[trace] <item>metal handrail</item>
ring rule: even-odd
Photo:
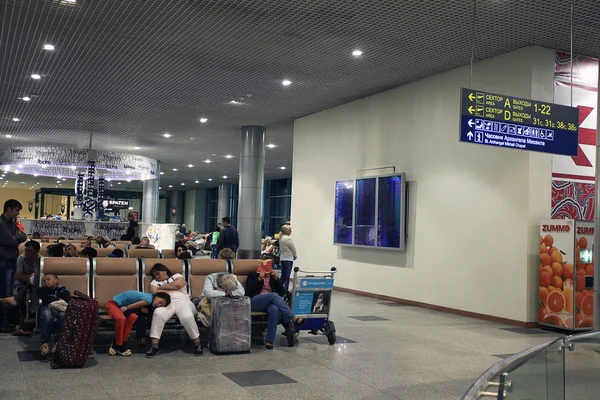
[[[491,382],[498,378],[503,374],[508,373],[518,368],[544,351],[554,345],[560,342],[562,347],[564,338],[558,338],[554,340],[525,350],[495,364],[482,374],[468,390],[463,397],[462,400],[477,400],[485,390],[489,387]]]
[[[583,334],[571,335],[567,336],[564,338],[565,344],[576,343],[581,342],[579,341],[584,341],[587,339],[599,339],[599,344],[600,342],[600,331],[590,331],[592,332],[581,333]]]

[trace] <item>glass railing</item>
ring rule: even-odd
[[[486,371],[469,389],[462,400],[506,400],[569,400],[600,399],[600,331],[596,331],[557,339],[544,344],[533,347],[499,362]]]

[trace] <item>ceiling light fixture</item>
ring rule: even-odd
[[[43,169],[46,169],[47,167],[48,166],[44,164],[40,167]]]
[[[271,149],[278,147],[274,144],[268,144],[265,146]]]
[[[173,136],[169,133],[164,133],[162,136],[166,138],[169,138]]]
[[[185,186],[185,182],[184,184],[182,181],[181,186]]]
[[[170,185],[169,184],[169,188],[172,188],[174,186]]]
[[[227,179],[229,177],[225,175],[224,174],[223,179]]]
[[[285,166],[281,166],[280,168],[279,166],[279,169],[284,170],[286,170],[286,167]]]
[[[140,150],[140,147],[136,146],[135,148],[134,146],[134,150]]]
[[[287,79],[286,79],[282,81],[282,85],[285,86],[290,86],[292,83],[293,82]]]
[[[159,186],[159,190],[162,190],[162,187]]]
[[[236,104],[241,104],[241,102],[236,100],[232,100],[231,99],[230,104],[234,104],[238,105]]]
[[[51,44],[44,44],[43,49],[44,50],[51,51],[55,50],[55,46],[54,46]]]
[[[38,177],[40,175],[36,173],[32,175],[35,177]],[[39,184],[39,183],[38,182],[38,184]]]
[[[209,120],[207,118],[203,117],[201,119],[200,117],[200,121],[201,123],[205,123]]]
[[[118,185],[121,185],[121,182],[117,182]]]
[[[188,168],[192,168],[195,166],[192,164],[188,164],[187,166]]]
[[[18,122],[21,120],[19,118],[15,117],[11,119],[13,120],[11,121]]]
[[[178,171],[178,169],[177,168],[173,168],[172,171]]]
[[[26,102],[30,101],[32,99],[28,96],[25,96],[20,99]]]
[[[62,179],[62,176],[58,175],[57,177],[58,179]]]
[[[211,161],[210,159],[207,159],[203,161],[208,164],[212,162]]]
[[[11,134],[7,134],[6,137],[7,138],[12,138],[12,135]]]
[[[71,166],[70,169],[72,170],[76,170],[76,166]]]
[[[209,178],[208,181],[213,181],[213,179],[211,178]]]
[[[224,157],[228,159],[230,159],[234,157],[230,154],[229,154]]]
[[[164,175],[164,171],[163,173],[161,170],[160,175]]]
[[[130,182],[131,182],[131,179],[128,179],[125,181]]]
[[[197,180],[194,182],[197,184],[200,182]]]
[[[18,164],[18,168],[23,168],[23,164]]]
[[[35,80],[39,80],[41,79],[41,75],[37,74],[33,74],[32,73],[31,78]]]
[[[363,55],[363,52],[360,50],[357,49],[352,51],[352,55],[355,57],[359,57]]]

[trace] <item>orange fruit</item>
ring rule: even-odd
[[[553,245],[554,241],[553,237],[549,234],[547,234],[544,238],[544,243],[549,247],[551,247]]]
[[[577,274],[576,289],[577,291],[581,291],[585,289],[585,281],[586,273],[584,269],[578,269]]]
[[[540,254],[548,253],[548,249],[546,245],[545,244],[541,244],[540,247]]]
[[[562,277],[563,273],[563,265],[559,263],[555,262],[553,262],[551,266],[553,273],[554,276]]]
[[[592,317],[593,315],[593,296],[591,295],[585,295],[582,300],[582,304],[580,309],[583,315],[588,317]]]
[[[552,286],[556,287],[558,289],[562,289],[563,285],[563,281],[562,281],[561,277],[557,276],[553,276],[552,279]]]
[[[543,323],[556,326],[563,327],[563,321],[559,315],[555,314],[549,314],[544,318]]]
[[[582,303],[583,299],[586,295],[585,294],[580,292],[576,292],[575,299],[575,304],[577,308],[581,310],[582,306]]]
[[[562,292],[554,291],[548,295],[547,300],[547,305],[549,310],[554,313],[561,313],[564,309],[566,304],[566,300]]]
[[[593,264],[589,264],[585,266],[585,271],[588,276],[593,276],[594,274],[594,266]]]
[[[580,323],[579,326],[579,327],[584,328],[584,327],[589,328],[593,328],[593,318],[583,318]]]
[[[557,289],[553,286],[549,285],[551,286],[548,286],[547,288],[549,292],[549,293],[559,290]]]
[[[547,288],[540,286],[539,289],[539,297],[541,302],[546,303],[547,299],[548,296],[550,292],[549,291]]]
[[[542,267],[542,271],[545,271],[548,272],[552,277],[554,274],[552,267],[549,266],[551,265],[544,265],[546,266]]]
[[[552,264],[552,259],[550,255],[546,253],[544,253],[540,255],[540,260],[543,265],[548,265],[548,266]]]
[[[593,291],[589,291],[584,289],[584,290],[581,291],[582,294],[587,295],[593,295]]]
[[[544,243],[544,239],[541,235],[540,237],[540,244],[543,244]]]
[[[548,310],[545,305],[540,305],[538,309],[538,322],[542,322],[548,313]]]
[[[578,246],[582,249],[587,249],[588,243],[587,238],[583,237],[581,237],[578,242]]]
[[[563,258],[561,253],[558,251],[553,251],[555,252],[551,253],[551,258],[552,262],[556,262],[561,263],[563,262]]]
[[[573,317],[570,315],[568,315],[563,321],[564,328],[565,327],[569,329],[573,329],[574,328],[573,321]]]
[[[559,250],[555,247],[549,247],[548,250],[548,254],[550,255],[554,252]]]
[[[573,264],[566,263],[563,267],[563,276],[565,279],[569,279],[573,277]]]
[[[542,271],[540,274],[540,286],[547,287],[551,285],[552,281],[552,274],[551,274],[546,271]]]

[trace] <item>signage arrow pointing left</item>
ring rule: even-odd
[[[473,106],[470,106],[468,109],[469,113],[472,114],[473,114],[474,110]]]
[[[473,93],[470,93],[469,96],[468,96],[471,101],[475,100],[473,99],[475,98]]]
[[[473,127],[474,123],[472,119],[471,118],[468,122],[469,127]]]

